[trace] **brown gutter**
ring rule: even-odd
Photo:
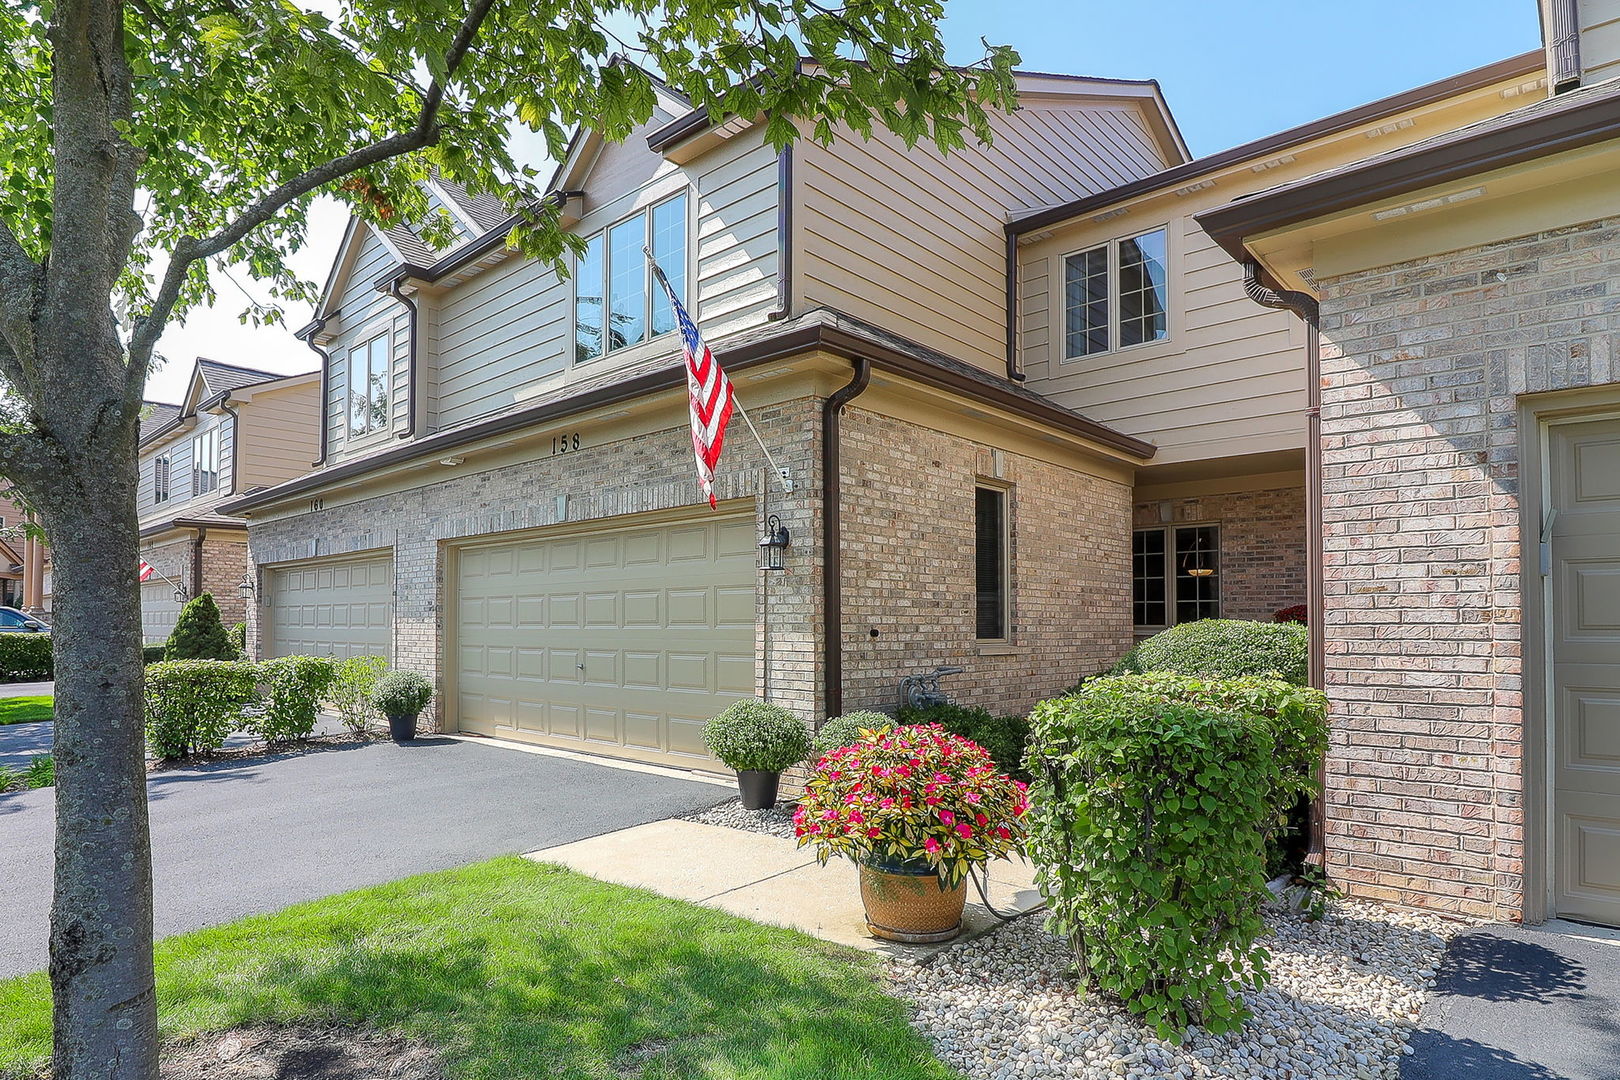
[[[721,363],[729,373],[820,350],[849,359],[865,358],[877,368],[1032,418],[1057,429],[1146,461],[1156,453],[1156,447],[1009,385],[999,385],[988,375],[982,380],[909,355],[897,349],[821,323],[754,340],[720,352]],[[686,377],[683,366],[674,364],[558,400],[549,401],[501,414],[479,423],[431,434],[243,496],[218,508],[223,513],[234,514],[274,501],[415,459],[442,456],[451,449],[576,414],[684,386]]]
[[[306,346],[321,359],[320,400],[320,426],[318,444],[318,458],[311,464],[316,467],[322,466],[327,458],[329,433],[329,388],[330,358],[329,353],[316,344],[313,338],[326,327],[327,318],[316,318],[295,335],[305,342]]]
[[[1147,193],[1174,186],[1240,162],[1331,135],[1398,113],[1427,105],[1512,78],[1525,76],[1542,70],[1545,60],[1542,50],[1535,50],[1339,113],[1149,175],[1111,189],[1088,196],[1010,222],[1005,229],[1011,235],[1019,235],[1066,222],[1085,213],[1108,208],[1114,204]]]
[[[1243,238],[1367,205],[1386,199],[1620,137],[1620,89],[1619,85],[1605,92],[1589,92],[1528,107],[1526,116],[1499,118],[1500,122],[1486,122],[1477,130],[1464,129],[1456,138],[1443,138],[1312,179],[1303,180],[1196,214],[1195,219],[1233,258],[1241,262],[1249,258]]]
[[[1581,86],[1583,72],[1580,48],[1579,17],[1579,0],[1542,0],[1539,6],[1550,91],[1555,95]]]
[[[246,529],[246,522],[234,522],[219,520],[210,520],[182,517],[175,517],[140,528],[139,538],[143,541],[174,529]]]
[[[192,600],[201,595],[202,587],[203,545],[208,531],[204,526],[196,529],[196,536],[193,542],[191,596]]]
[[[1306,345],[1307,423],[1305,483],[1308,680],[1312,687],[1325,691],[1324,560],[1322,497],[1322,465],[1319,306],[1316,299],[1302,292],[1275,289],[1260,283],[1258,265],[1251,259],[1244,262],[1244,284],[1250,298],[1265,307],[1292,311],[1306,323]],[[1319,765],[1318,778],[1319,790],[1311,809],[1307,862],[1320,866],[1325,858],[1325,765]]]
[[[415,435],[416,423],[416,413],[418,401],[418,309],[416,303],[406,297],[399,289],[405,275],[400,275],[393,278],[384,292],[406,309],[408,324],[407,426],[396,437],[407,440]],[[389,372],[390,383],[393,377],[393,357],[390,355]],[[392,335],[389,336],[389,346],[392,353]],[[390,407],[392,407],[392,386],[390,386]]]
[[[822,490],[824,707],[827,718],[842,715],[842,588],[841,535],[840,419],[843,408],[868,387],[871,370],[871,361],[861,357],[852,359],[854,373],[850,382],[824,400],[822,414]]]
[[[428,266],[422,266],[403,262],[373,283],[381,291],[394,279],[412,278],[427,283],[432,283],[469,264],[478,260],[503,247],[512,229],[528,219],[528,214],[520,212],[510,215],[501,223],[472,242],[451,252]],[[545,198],[563,205],[572,198],[585,196],[584,190],[551,191]]]
[[[792,252],[793,204],[793,163],[791,145],[779,151],[777,172],[778,198],[777,230],[778,270],[777,304],[766,316],[768,321],[780,321],[791,317]]]

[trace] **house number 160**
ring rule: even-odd
[[[552,437],[552,455],[563,454],[579,450],[581,446],[581,436],[577,432]]]

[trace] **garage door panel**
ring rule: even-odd
[[[174,586],[166,582],[147,582],[141,586],[143,640],[148,644],[164,643],[172,632],[183,604],[176,596]]]
[[[310,655],[343,658],[360,655],[391,656],[393,597],[393,571],[391,558],[373,556],[368,558],[338,560],[325,564],[269,569],[269,601],[267,606],[269,654],[273,656]]]
[[[731,702],[752,693],[754,682],[755,541],[747,519],[720,519],[469,548],[459,560],[456,615],[463,729],[607,751],[642,760],[714,768],[700,738],[704,722]],[[503,725],[487,702],[510,696],[545,704],[544,722]],[[508,577],[487,573],[497,551],[509,554],[515,573]],[[515,621],[503,626],[497,600],[514,597]],[[511,648],[516,659],[511,665],[492,656],[491,647]]]

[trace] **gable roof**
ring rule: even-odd
[[[181,412],[181,406],[175,404],[143,400],[142,405],[146,415],[140,420],[139,427],[138,442],[143,444],[154,434],[177,420]]]
[[[143,401],[143,408],[151,410],[139,424],[138,445],[142,447],[173,430],[206,404],[229,395],[232,391],[311,376],[315,372],[279,373],[197,357],[183,402],[178,404],[150,401]]]
[[[1176,186],[1250,159],[1274,154],[1280,150],[1323,138],[1393,115],[1444,100],[1507,79],[1529,75],[1544,69],[1545,53],[1538,49],[1452,76],[1165,169],[1120,186],[1053,207],[1040,209],[1010,221],[1005,230],[1010,236],[1036,231],[1147,193]]]
[[[202,357],[197,357],[195,377],[200,378],[207,393],[207,397],[211,397],[229,390],[284,377],[283,374],[244,366],[225,363]]]

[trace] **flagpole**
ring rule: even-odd
[[[792,486],[786,471],[777,466],[773,456],[764,442],[739,398],[733,395],[732,404],[745,423],[765,457],[768,464],[780,482],[784,493],[792,494]],[[649,247],[644,245],[643,250],[658,281],[674,304],[679,302],[673,288]]]

